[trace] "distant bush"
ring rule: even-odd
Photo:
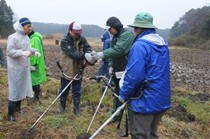
[[[43,35],[43,39],[62,39],[63,35],[64,34],[61,34],[57,33],[57,34]]]
[[[173,38],[171,38],[169,39],[168,42],[170,46],[179,46],[191,48],[206,49],[210,48],[210,40],[207,40],[200,38],[197,36],[189,34],[184,34],[177,37]]]

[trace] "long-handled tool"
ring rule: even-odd
[[[115,112],[116,113],[113,113],[101,127],[94,133],[92,135],[89,139],[93,139],[108,123],[118,114],[123,110],[124,110],[126,105],[130,100],[131,99],[139,99],[142,95],[147,84],[147,80],[144,80],[142,85],[142,89],[141,92],[138,97],[132,97],[130,98],[124,103],[120,106],[119,106]],[[120,130],[120,123],[119,123],[117,128],[117,132],[120,137],[127,137],[128,135],[128,121],[127,112],[126,115],[126,130],[125,134],[122,130],[121,128]],[[107,86],[112,90],[113,90],[113,94],[119,99],[119,96],[114,93],[115,92],[112,88],[110,84],[105,81],[104,81]]]
[[[39,122],[44,115],[51,107],[58,99],[63,93],[72,83],[74,80],[71,80],[67,85],[62,91],[54,100],[48,107],[44,112],[36,121],[31,127],[28,131],[29,132],[33,129],[35,125]],[[76,78],[77,78],[78,74],[77,74],[73,77]]]
[[[36,121],[28,130],[29,133],[41,119],[45,114],[52,106],[58,99],[63,93],[72,83],[74,80],[78,80],[78,78],[77,78],[82,72],[86,66],[86,64],[85,64],[81,67],[83,68],[80,68],[77,74],[72,78],[71,79],[71,80],[67,85],[62,91],[54,100],[43,113]],[[61,66],[59,68],[62,72]],[[57,64],[59,64],[58,62]]]
[[[108,88],[107,84],[100,100],[95,112],[90,123],[88,127],[87,132],[88,133],[92,124],[97,113],[99,108],[106,93]],[[103,80],[104,77],[107,78],[104,76],[97,76],[93,78],[89,78],[92,79],[102,78]],[[108,84],[111,82],[112,76],[111,74],[109,81],[108,79]]]
[[[123,110],[126,105],[128,102],[127,100],[125,103],[124,103],[120,106],[119,106],[115,112],[115,113],[112,114],[111,117],[108,118],[106,122],[105,120],[105,123],[99,128],[98,129],[95,133],[93,133],[91,137],[88,139],[93,139],[106,125],[118,114],[119,114],[121,110]]]
[[[128,114],[126,110],[126,119],[125,123],[126,121],[125,126],[125,132],[120,128],[122,119],[122,117],[121,115],[120,120],[117,127],[117,134],[121,137],[127,137],[128,135]],[[114,92],[116,92],[112,87],[110,84],[110,82],[106,82],[108,81],[104,79],[106,78],[102,78],[103,82],[107,85],[106,86],[110,88],[114,96],[118,98],[118,95]],[[122,115],[123,115],[124,110],[125,112],[125,107],[122,111]]]
[[[122,110],[122,116],[120,118],[117,128],[117,134],[121,137],[128,137],[129,133],[128,132],[129,128],[128,130],[128,113],[126,107]],[[126,119],[125,123],[124,127],[125,125],[125,132],[122,130],[120,126],[121,126],[121,124],[123,116],[124,110],[126,113],[125,114],[126,118],[125,121]]]

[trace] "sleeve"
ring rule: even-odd
[[[39,51],[41,54],[42,50],[41,51],[42,47],[42,43],[41,40],[37,37],[35,37],[30,40],[31,48],[31,52],[34,53],[37,51]],[[32,66],[37,65],[39,65],[40,61],[40,58],[36,58],[33,54],[30,58],[30,63]]]
[[[134,37],[135,36],[131,33],[127,33],[125,34],[120,37],[119,38],[117,41],[117,42],[114,46],[107,49],[103,51],[104,57],[102,57],[106,59],[109,58],[116,58],[124,55],[128,53],[133,41]]]
[[[91,53],[92,51],[91,47],[85,38],[83,38],[84,44],[84,53]]]
[[[73,59],[78,60],[83,60],[85,58],[83,53],[76,50],[77,49],[70,44],[69,43],[66,39],[63,39],[61,42],[61,50],[67,55]]]
[[[120,89],[120,96],[125,100],[127,100],[134,95],[137,90],[140,86],[143,81],[144,81],[145,77],[145,73],[146,51],[144,47],[142,45],[140,48],[140,43],[133,45],[129,54],[128,64],[127,64],[126,68],[126,72],[123,80],[123,84],[121,88]]]
[[[105,40],[105,34],[104,32],[101,36],[101,41],[104,42]]]
[[[15,49],[16,44],[15,46],[15,39],[13,37],[9,37],[8,39],[7,50],[7,56],[14,58],[17,57],[23,56],[22,52],[23,53],[24,52],[20,49],[17,49],[19,50]]]

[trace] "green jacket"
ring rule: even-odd
[[[36,58],[34,55],[30,57],[30,62],[31,66],[35,66],[36,68],[36,70],[31,72],[32,84],[32,86],[41,84],[42,83],[46,81],[46,68],[44,58],[43,46],[42,41],[42,35],[40,33],[36,32],[35,32],[28,37],[30,37],[30,41],[31,47],[37,49],[40,53],[41,54],[40,58]]]
[[[111,63],[108,65],[114,67],[114,71],[124,71],[127,63],[127,57],[130,49],[132,45],[132,43],[134,39],[134,34],[132,32],[122,29],[117,36],[113,36],[110,48],[103,51],[103,58],[107,59],[110,58],[111,58]]]

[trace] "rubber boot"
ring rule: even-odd
[[[13,122],[17,121],[16,120],[14,114],[15,110],[15,106],[13,104],[9,103],[8,110],[8,121]],[[12,103],[14,103],[13,101]]]
[[[58,112],[61,113],[63,113],[65,111],[66,103],[66,99],[64,98],[60,98],[60,107]]]
[[[74,110],[73,111],[75,115],[79,117],[80,115],[80,99],[74,99]]]
[[[16,102],[16,107],[15,111],[19,113],[21,113],[21,100]]]
[[[32,86],[34,93],[33,101],[34,100],[35,101],[39,101],[40,91],[41,93],[40,85],[36,85]]]
[[[34,92],[34,96],[33,99],[35,101],[39,101],[39,96],[40,92]]]

